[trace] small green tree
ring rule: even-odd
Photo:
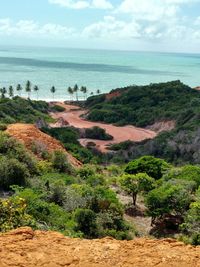
[[[133,202],[134,207],[136,204],[137,197],[138,193],[143,192],[148,192],[153,189],[154,184],[155,180],[144,173],[139,173],[135,175],[131,175],[127,174],[119,178],[119,182],[121,186],[128,194],[132,196]]]
[[[140,158],[132,161],[128,163],[125,169],[125,172],[129,174],[146,173],[155,179],[160,179],[167,170],[170,169],[171,166],[165,161],[161,159],[153,157],[154,156],[144,156]]]
[[[189,206],[192,201],[193,197],[189,193],[185,187],[186,186],[179,185],[175,185],[168,183],[164,183],[164,184],[148,193],[145,200],[148,209],[148,213],[152,218],[152,224],[156,223],[156,219],[161,220],[166,216],[171,215],[183,217],[185,212],[189,209]]]

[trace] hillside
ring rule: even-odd
[[[141,267],[151,266],[166,267],[200,267],[200,247],[193,247],[171,239],[156,240],[140,239],[136,239],[132,241],[118,241],[111,238],[96,239],[92,240],[77,239],[73,239],[65,237],[59,233],[53,232],[32,231],[31,228],[21,228],[8,233],[0,235],[0,266],[5,267],[9,266],[16,267],[20,266],[21,267],[40,267],[38,266],[51,267],[67,266],[76,267],[115,267],[130,267],[134,266]]]
[[[89,110],[87,118],[93,121],[100,121],[114,123],[117,125],[131,124],[149,129],[155,130],[158,126],[163,125],[169,132],[160,133],[157,137],[152,140],[148,140],[140,142],[127,142],[112,146],[110,149],[117,151],[112,157],[126,162],[144,155],[151,155],[163,158],[175,164],[190,163],[200,164],[199,151],[200,144],[199,135],[199,131],[200,123],[199,119],[200,109],[200,92],[189,87],[183,84],[179,81],[154,84],[147,86],[132,86],[120,89],[113,90],[110,94],[91,97],[87,100],[86,105]],[[166,128],[165,125],[171,126]]]
[[[11,136],[15,138],[19,141],[23,143],[31,152],[34,145],[36,149],[40,149],[46,150],[51,153],[52,152],[56,150],[59,150],[64,152],[67,156],[69,161],[74,167],[78,167],[82,166],[81,162],[74,158],[70,153],[66,152],[65,148],[61,145],[61,143],[52,137],[42,132],[35,126],[31,124],[15,123],[17,124],[10,124],[8,127],[6,132]]]
[[[5,98],[0,98],[0,123],[13,123],[17,122],[34,123],[39,119],[42,119],[46,121],[52,121],[51,117],[48,114],[48,112],[53,110],[53,109],[47,102],[43,101],[34,101],[29,99],[25,99],[20,97],[14,97],[13,99]]]

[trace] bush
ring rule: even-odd
[[[189,209],[190,203],[192,202],[193,198],[185,188],[184,186],[178,185],[173,185],[169,183],[164,183],[164,184],[148,193],[145,200],[148,209],[148,213],[152,218],[152,222],[155,223],[157,218],[157,220],[162,219],[167,215],[177,215],[181,217],[183,217],[185,212]]]
[[[103,129],[97,126],[95,126],[92,128],[85,129],[85,138],[93,139],[102,140],[113,140],[113,136],[112,136],[107,133],[106,133],[105,129]]]
[[[26,166],[22,163],[15,159],[9,159],[8,157],[2,156],[4,157],[0,157],[0,188],[5,189],[3,190],[8,190],[11,185],[15,185],[24,186],[27,184],[27,180],[30,176],[30,174]]]
[[[0,131],[4,131],[7,130],[7,125],[5,124],[0,124]]]
[[[66,173],[70,173],[72,169],[69,163],[68,164],[67,156],[64,152],[60,151],[56,151],[53,153],[52,160],[52,164],[54,168],[60,172]]]
[[[5,200],[1,200],[0,198],[0,215],[1,213],[0,220],[0,232],[4,232],[9,231],[18,227],[26,226],[35,227],[35,220],[27,213],[26,208],[26,204],[24,200],[24,199],[17,197],[12,197],[11,199]]]
[[[170,165],[165,161],[161,159],[153,157],[154,156],[145,156],[138,159],[132,161],[128,163],[125,169],[125,172],[129,174],[146,173],[150,176],[155,179],[160,179],[163,175],[170,167]]]
[[[76,223],[75,229],[76,231],[80,231],[85,234],[83,235],[87,238],[88,238],[98,237],[98,234],[96,220],[96,213],[89,209],[77,209],[74,213],[74,219]]]

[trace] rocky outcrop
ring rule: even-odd
[[[6,234],[0,234],[0,267],[6,267],[10,266],[15,267],[59,267],[63,266],[78,267],[149,267],[153,266],[162,267],[200,267],[200,247],[195,247],[178,242],[172,239],[155,240],[145,239],[136,239],[132,241],[118,241],[111,238],[107,238],[92,240],[71,239],[56,232],[50,232],[34,231],[30,228],[27,227],[12,231]]]

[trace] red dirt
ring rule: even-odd
[[[93,240],[75,239],[65,237],[61,234],[56,232],[50,232],[34,231],[28,227],[20,228],[5,234],[0,234],[0,267],[59,267],[63,266],[78,267],[151,267],[200,267],[200,246],[196,247],[189,245],[185,245],[172,239],[153,240],[141,238],[130,241],[118,241],[111,238],[106,238]]]
[[[60,142],[48,135],[42,132],[35,126],[31,124],[15,123],[17,124],[13,124],[9,125],[6,132],[11,136],[15,138],[21,142],[31,151],[32,151],[32,147],[34,143],[36,144],[40,144],[47,149],[48,152],[52,152],[56,150],[60,150],[66,153],[70,163],[75,167],[78,167],[82,165],[82,164],[64,149]]]
[[[120,91],[113,91],[115,92],[111,92],[107,94],[106,95],[106,100],[108,101],[112,99],[113,98],[121,96],[122,92]]]
[[[77,128],[91,128],[95,126],[101,127],[101,128],[105,129],[107,133],[113,136],[115,138],[111,141],[103,141],[88,139],[80,140],[83,145],[86,145],[87,143],[92,141],[92,142],[96,143],[97,147],[100,151],[104,152],[108,152],[106,148],[109,144],[113,144],[123,142],[129,140],[137,142],[137,141],[141,141],[147,139],[151,139],[155,137],[156,137],[157,133],[151,130],[135,127],[130,125],[119,127],[110,124],[106,124],[102,123],[88,121],[83,118],[79,117],[82,115],[86,114],[87,110],[80,109],[79,107],[71,105],[66,105],[62,103],[57,103],[57,104],[62,106],[66,109],[64,112],[54,113],[51,114],[54,119],[57,119],[62,118],[69,123],[69,125],[73,126]]]

